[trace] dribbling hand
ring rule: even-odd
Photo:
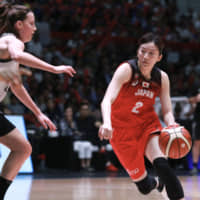
[[[65,73],[72,77],[73,77],[76,72],[72,66],[68,66],[62,65],[60,66],[56,66],[55,69],[54,68],[56,74]]]
[[[100,126],[99,130],[98,135],[100,139],[101,140],[105,139],[108,140],[112,138],[112,131],[113,133],[112,127],[108,127],[108,126],[103,125],[101,126]]]

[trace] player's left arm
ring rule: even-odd
[[[174,125],[175,123],[175,121],[172,109],[172,105],[170,95],[170,84],[168,76],[165,72],[161,71],[161,88],[160,99],[162,111],[164,121],[167,126]]]

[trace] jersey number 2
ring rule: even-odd
[[[143,102],[139,102],[141,101],[137,102],[136,102],[135,106],[132,108],[132,112],[138,114],[139,112],[139,107],[140,109],[143,105]]]

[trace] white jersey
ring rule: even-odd
[[[10,59],[6,60],[0,59],[0,68],[5,68],[9,70],[7,71],[11,71],[15,72],[19,70],[19,66],[18,62],[15,61]],[[0,80],[0,102],[4,99],[10,86],[9,83],[6,82],[2,80]],[[17,37],[12,33],[3,33],[0,38],[7,36],[12,36]]]
[[[11,71],[15,71],[18,70],[19,65],[18,62],[17,62],[13,60],[1,60],[0,58],[0,68],[2,67],[6,68]],[[4,99],[10,86],[9,83],[6,82],[2,80],[0,80],[0,102]]]

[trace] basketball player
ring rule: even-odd
[[[44,128],[48,128],[52,131],[56,131],[56,127],[52,121],[45,115],[41,111],[33,101],[22,84],[20,79],[19,64],[21,64],[35,68],[37,68],[54,73],[66,73],[71,76],[76,72],[71,66],[54,66],[47,63],[24,51],[24,43],[29,42],[32,38],[33,35],[36,30],[34,14],[30,9],[24,6],[5,4],[1,3],[0,6],[0,75],[0,101],[3,100],[9,88],[10,88],[15,96],[26,106],[33,112],[35,116]],[[0,143],[8,147],[11,151],[2,168],[0,179],[0,200],[4,199],[5,194],[9,186],[18,173],[22,165],[30,155],[32,150],[30,143],[26,140],[15,126],[6,119],[3,113],[0,113]]]
[[[167,74],[163,71],[155,67],[155,64],[162,59],[163,44],[160,37],[151,33],[148,33],[141,37],[138,43],[137,58],[125,62],[120,65],[115,72],[111,81],[108,87],[101,105],[103,119],[103,123],[99,130],[99,135],[100,139],[109,139],[114,151],[125,169],[142,194],[149,194],[154,188],[161,192],[163,188],[163,182],[170,200],[184,200],[184,193],[180,182],[173,171],[169,166],[167,160],[159,148],[158,136],[162,128],[158,117],[154,109],[155,97],[160,97],[164,122],[167,126],[176,125],[172,111],[169,88],[169,80]],[[158,176],[158,179],[150,176],[145,169],[144,156],[146,156],[153,165]]]

